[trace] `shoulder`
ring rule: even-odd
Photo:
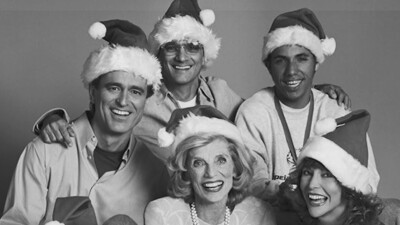
[[[227,82],[224,80],[220,78],[212,76],[200,76],[200,80],[203,82],[203,86],[204,84],[214,93],[218,93],[233,92],[231,88],[229,87]]]
[[[202,80],[209,85],[223,85],[227,86],[227,82],[224,80],[220,78],[213,76],[204,76],[200,75],[200,79]]]
[[[48,144],[43,142],[39,137],[37,137],[26,145],[23,151],[20,156],[18,165],[27,168],[31,169],[36,168],[47,168],[53,165],[58,165],[60,161],[64,159],[66,155],[70,154],[75,151],[68,149],[61,144],[57,143]]]
[[[179,198],[165,197],[151,201],[146,208],[146,214],[156,211],[160,212],[165,213],[171,212],[184,209],[189,209],[188,204],[184,202],[184,200]]]
[[[169,197],[165,197],[153,201],[149,203],[146,209],[144,217],[145,217],[145,224],[150,225],[180,225],[191,224],[190,210],[189,205],[182,200],[183,199]]]
[[[272,110],[275,111],[274,102],[274,93],[272,89],[273,88],[265,88],[260,90],[254,94],[249,98],[243,102],[241,106],[240,105],[238,114],[243,113],[250,113],[254,114],[257,112],[261,112],[268,111]]]
[[[48,144],[43,142],[40,138],[41,137],[37,137],[30,142],[29,142],[25,148],[26,154],[34,154],[38,156],[39,157],[43,157],[46,155],[56,155],[60,154],[64,151],[68,151],[67,147],[59,143],[52,143]]]
[[[400,201],[399,199],[391,198],[382,198],[382,200],[384,207],[382,212],[379,216],[379,219],[382,225],[383,224],[387,225],[390,224],[400,224]]]
[[[327,95],[318,90],[314,89],[312,89],[314,96],[315,108],[318,112],[319,118],[328,117],[333,117],[335,118],[343,116],[349,113],[350,111],[345,109],[344,106],[340,106],[338,105],[336,100],[332,99]]]

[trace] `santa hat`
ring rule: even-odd
[[[92,52],[86,61],[81,76],[85,87],[87,88],[92,81],[104,74],[114,71],[125,71],[142,77],[147,80],[147,84],[153,86],[153,90],[158,90],[161,83],[161,67],[156,57],[149,53],[148,50],[149,46],[145,34],[141,28],[125,20],[111,20],[93,23],[89,29],[90,36],[95,39],[103,39],[110,44]]]
[[[358,110],[338,119],[328,118],[318,121],[315,128],[316,134],[324,136],[316,136],[312,137],[306,142],[300,155],[297,164],[299,164],[306,158],[311,158],[317,160],[327,168],[344,186],[361,192],[365,194],[376,193],[377,189],[377,184],[368,168],[368,150],[366,137],[370,121],[370,114],[365,110]]]
[[[215,19],[215,15],[213,11],[209,9],[201,10],[196,0],[174,0],[170,6],[162,19],[158,21],[149,36],[149,40],[151,51],[153,54],[157,55],[161,45],[173,41],[185,40],[192,41],[197,41],[202,44],[204,49],[205,67],[211,65],[212,61],[217,58],[220,47],[220,38],[216,37],[208,26],[214,23]]]
[[[95,213],[89,197],[83,196],[72,196],[70,197],[61,197],[56,200],[53,212],[53,221],[47,222],[46,225],[79,225],[83,224],[88,225],[97,225],[97,222]]]
[[[243,144],[243,141],[236,126],[229,121],[226,116],[212,106],[199,105],[194,107],[179,109],[174,110],[166,127],[160,129],[158,133],[158,141],[160,147],[168,147],[170,146],[175,150],[178,144],[187,138],[192,136],[206,133],[209,134],[222,135],[239,143]]]
[[[124,214],[118,214],[108,219],[102,224],[105,225],[137,225],[137,224],[133,219],[128,216]]]
[[[336,43],[334,38],[328,38],[316,16],[311,9],[303,8],[301,9],[281,14],[275,18],[267,35],[264,39],[264,44],[263,48],[262,61],[265,61],[270,53],[271,53],[277,48],[286,45],[300,45],[310,50],[315,56],[318,63],[322,63],[324,61],[325,57],[333,54],[336,48]]]

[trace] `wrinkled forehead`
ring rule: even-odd
[[[230,156],[229,145],[229,144],[227,140],[222,138],[217,138],[219,139],[214,139],[213,141],[206,143],[203,145],[192,149],[189,153],[189,158],[195,158],[212,159],[220,155],[225,155]]]

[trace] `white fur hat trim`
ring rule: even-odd
[[[46,223],[45,225],[64,225],[64,223],[61,223],[55,220],[56,221],[51,221]]]
[[[268,56],[271,53],[277,48],[286,45],[299,45],[304,47],[310,50],[314,54],[316,58],[318,63],[322,63],[325,59],[325,56],[330,55],[334,53],[336,46],[336,41],[332,38],[321,40],[311,31],[299,25],[295,25],[276,29],[269,33],[264,39],[264,45],[262,57],[263,62]]]
[[[336,129],[337,125],[337,124],[335,119],[331,117],[326,117],[316,122],[314,130],[314,133],[319,136],[322,136],[328,133],[332,132]]]
[[[311,158],[316,160],[323,164],[344,186],[358,190],[365,194],[376,193],[377,189],[377,183],[373,179],[371,172],[350,154],[344,150],[334,142],[324,137],[314,136],[309,139],[303,149],[298,159],[297,164],[306,158]]]
[[[180,41],[178,40],[198,41],[204,46],[205,66],[207,67],[211,65],[213,61],[217,58],[220,47],[220,38],[218,38],[213,34],[212,30],[197,21],[197,20],[190,16],[180,16],[178,15],[174,17],[162,19],[156,23],[154,28],[149,37],[149,41],[151,52],[157,56],[160,46],[168,42],[175,40]]]
[[[228,121],[220,119],[201,116],[196,116],[191,113],[189,115],[181,120],[178,126],[175,131],[175,138],[171,148],[175,150],[179,143],[180,143],[185,139],[191,136],[204,133],[209,133],[218,135],[222,135],[226,137],[236,141],[241,144],[244,144],[239,131],[236,126]]]
[[[145,50],[140,48],[135,47],[111,46],[107,45],[95,51],[93,51],[85,62],[83,71],[81,75],[84,85],[87,88],[92,81],[102,75],[114,71],[125,71],[136,75],[146,79],[148,85],[152,85],[154,91],[158,90],[162,79],[160,62],[159,64],[157,58]]]

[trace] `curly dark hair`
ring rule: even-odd
[[[280,189],[278,193],[278,201],[280,210],[289,211],[296,211],[301,220],[306,224],[317,224],[318,220],[310,216],[308,212],[307,206],[300,189],[300,181],[303,169],[306,168],[321,168],[327,170],[320,162],[310,158],[306,158],[301,162],[293,172],[292,171],[285,182],[280,185]],[[342,189],[342,199],[347,199],[346,212],[348,216],[345,221],[344,225],[370,225],[379,224],[378,216],[383,211],[383,204],[380,198],[373,194],[364,194],[361,192],[343,185],[336,179],[336,180]]]
[[[184,140],[177,146],[175,154],[168,159],[168,167],[172,172],[170,186],[168,190],[169,195],[176,198],[181,198],[185,200],[185,202],[190,203],[194,201],[194,192],[187,170],[187,161],[189,156],[189,152],[193,150],[207,145],[216,140],[224,141],[227,145],[234,164],[234,168],[236,175],[233,179],[233,184],[232,188],[228,194],[228,201],[227,205],[231,208],[243,200],[248,195],[248,189],[254,173],[253,168],[254,159],[243,145],[233,140],[221,135],[207,134],[201,134],[189,137]]]

